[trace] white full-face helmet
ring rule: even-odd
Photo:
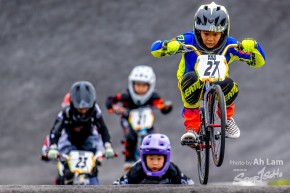
[[[156,77],[152,67],[143,65],[139,65],[139,66],[134,67],[130,74],[128,78],[128,85],[129,91],[133,101],[136,105],[142,105],[146,103],[149,100],[153,93],[155,88],[156,81]],[[149,87],[148,91],[144,94],[143,95],[137,94],[136,93],[134,90],[134,83],[137,82],[147,83],[149,86]]]

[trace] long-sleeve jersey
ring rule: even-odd
[[[153,93],[149,100],[144,104],[142,105],[136,105],[133,101],[131,96],[128,90],[126,92],[122,93],[118,93],[117,95],[113,96],[109,96],[106,101],[106,105],[109,110],[112,109],[114,104],[121,103],[123,107],[130,110],[132,109],[136,109],[142,107],[146,107],[150,106],[152,107],[156,107],[160,108],[162,113],[165,114],[169,113],[171,111],[171,107],[166,107],[163,100],[159,95],[158,93],[154,92]]]
[[[228,64],[229,64],[236,60],[241,61],[247,64],[251,67],[254,68],[258,68],[264,65],[266,57],[264,52],[261,47],[259,43],[257,43],[257,48],[252,52],[244,52],[240,50],[234,48],[230,48],[227,52],[225,56],[226,59]],[[180,61],[177,73],[177,78],[180,82],[184,74],[190,71],[194,71],[194,67],[197,59],[197,56],[195,52],[189,52],[187,53],[183,53],[182,56],[181,61]],[[195,32],[191,31],[175,37],[173,40],[176,40],[181,42],[181,43],[193,45],[198,48],[197,44],[194,37],[194,33]],[[151,47],[151,52],[154,57],[161,58],[159,57],[170,55],[165,52],[167,51],[162,48],[163,42],[166,40],[162,41],[158,40],[159,41],[154,42]],[[230,44],[237,44],[238,42],[237,40],[232,37],[228,37],[225,47]]]
[[[133,184],[184,184],[193,185],[194,183],[192,180],[182,173],[178,167],[173,163],[171,162],[169,167],[165,174],[159,177],[148,177],[145,173],[142,167],[141,161],[138,161],[130,170],[129,172],[118,179],[113,183],[114,185]]]
[[[87,137],[92,136],[95,128],[102,137],[103,143],[110,142],[110,135],[102,117],[101,111],[98,105],[95,105],[95,110],[94,108],[93,114],[90,120],[86,122],[76,122],[73,118],[70,106],[65,107],[62,111],[60,111],[51,130],[50,135],[50,144],[57,144],[61,135],[61,132],[64,128],[68,135],[68,139],[72,142],[72,144],[76,145],[77,147],[82,145],[87,138]]]

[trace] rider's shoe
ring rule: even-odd
[[[124,171],[125,173],[129,172],[129,170],[133,167],[134,163],[135,162],[125,162],[124,167]]]
[[[234,138],[239,138],[240,134],[240,130],[237,125],[233,118],[231,118],[227,120],[226,125],[225,131],[225,135],[227,138],[231,138],[236,139]]]
[[[198,139],[198,135],[195,131],[191,130],[188,130],[186,133],[181,136],[181,143],[186,142],[184,141],[191,140],[196,141],[197,137]]]

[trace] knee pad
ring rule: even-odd
[[[185,74],[182,79],[180,86],[181,86],[182,93],[184,97],[184,99],[188,104],[193,105],[199,102],[203,90],[204,84],[202,81],[200,81],[197,75],[194,71],[193,71]]]
[[[222,90],[224,93],[225,98],[226,102],[226,106],[230,106],[229,105],[233,104],[234,101],[238,95],[239,91],[237,83],[235,82],[230,78],[226,78],[224,81],[220,81],[218,84],[221,86]]]

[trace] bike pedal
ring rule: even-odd
[[[184,145],[182,146],[186,145],[193,148],[197,147],[198,143],[196,141],[190,140],[186,140],[188,141],[181,141],[181,145]]]

